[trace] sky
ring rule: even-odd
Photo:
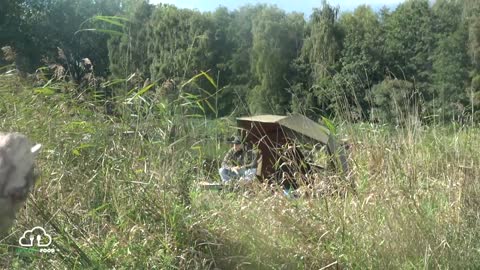
[[[295,11],[304,13],[305,17],[311,14],[313,8],[317,8],[321,6],[321,0],[150,0],[150,3],[154,4],[163,3],[169,3],[181,8],[197,9],[200,11],[213,11],[219,6],[224,6],[231,10],[233,10],[244,5],[261,3],[274,4],[280,8],[288,12],[292,12]],[[404,0],[328,0],[327,2],[333,6],[339,6],[341,11],[353,11],[358,6],[364,4],[370,5],[375,10],[377,10],[384,6],[394,9],[399,3],[404,2]]]

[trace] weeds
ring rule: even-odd
[[[137,94],[130,104],[125,104],[118,119],[104,115],[95,103],[77,101],[70,91],[46,95],[34,92],[33,87],[13,76],[1,76],[0,127],[2,131],[18,131],[45,145],[37,162],[42,175],[9,237],[0,240],[0,267],[16,269],[32,268],[73,269],[340,269],[397,269],[430,268],[473,269],[480,268],[480,214],[480,185],[477,180],[480,173],[480,129],[470,126],[394,128],[370,124],[340,125],[337,132],[348,136],[351,144],[350,165],[357,181],[358,194],[354,195],[348,193],[312,199],[307,198],[291,199],[258,186],[253,193],[199,191],[194,183],[206,177],[217,177],[215,173],[206,174],[202,168],[205,159],[217,160],[223,155],[223,138],[232,134],[228,119],[214,121],[184,117],[188,112],[179,106],[172,117],[168,107],[155,103],[154,109],[135,114],[132,110],[143,108],[141,96]],[[54,254],[20,253],[17,244],[20,235],[34,226],[42,226],[53,236]]]

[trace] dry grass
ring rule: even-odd
[[[334,268],[377,269],[433,268],[474,269],[480,266],[480,248],[478,228],[480,224],[479,207],[480,185],[478,181],[480,157],[476,149],[480,149],[478,130],[471,128],[456,130],[445,128],[427,128],[410,135],[409,129],[390,131],[374,126],[361,125],[343,130],[353,138],[354,149],[351,158],[358,183],[358,195],[351,195],[326,197],[319,199],[301,199],[293,200],[277,195],[248,197],[236,196],[229,198],[200,195],[198,200],[200,211],[210,211],[200,223],[199,227],[208,227],[213,239],[219,239],[217,263],[227,269],[245,262],[250,263],[251,269],[318,269],[330,265]],[[244,254],[239,257],[228,257],[232,254]]]
[[[253,193],[199,191],[193,182],[204,177],[201,170],[195,170],[204,162],[198,155],[208,150],[198,148],[199,144],[183,135],[188,134],[195,138],[213,137],[211,127],[207,130],[199,125],[158,115],[141,119],[127,118],[113,120],[96,111],[95,106],[86,102],[80,103],[63,93],[45,97],[32,94],[28,84],[21,84],[13,77],[1,77],[0,127],[2,131],[19,130],[45,146],[38,160],[42,175],[34,195],[30,199],[10,236],[0,241],[0,267],[17,269],[31,268],[76,269],[306,269],[415,269],[419,268],[464,269],[480,269],[480,182],[480,130],[475,127],[410,127],[399,129],[367,124],[342,126],[340,133],[349,135],[353,150],[350,159],[357,184],[357,193],[313,198],[291,199],[258,186]],[[34,226],[44,226],[54,237],[55,254],[19,253],[15,243],[23,231]],[[137,135],[126,136],[122,133],[139,121],[149,135],[149,141]],[[176,126],[177,143],[168,142],[167,126]]]

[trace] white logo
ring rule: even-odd
[[[52,240],[52,237],[48,234],[46,232],[44,228],[37,226],[39,227],[34,227],[33,229],[25,231],[23,235],[19,240],[19,242],[20,246],[25,247],[47,247],[51,244]]]

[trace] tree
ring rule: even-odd
[[[323,1],[321,9],[314,9],[305,31],[306,36],[302,47],[300,56],[294,62],[294,66],[297,73],[296,80],[292,87],[293,96],[292,109],[299,111],[305,111],[312,117],[316,116],[318,113],[327,114],[333,113],[334,107],[331,106],[337,94],[334,90],[333,76],[338,71],[338,67],[342,46],[342,34],[338,25],[338,8],[334,8]]]
[[[153,13],[150,24],[148,28],[148,43],[147,54],[151,62],[150,69],[150,73],[153,80],[165,80],[170,78],[181,79],[189,78],[195,75],[202,70],[207,70],[213,66],[213,51],[212,51],[214,36],[213,24],[211,20],[197,11],[193,11],[186,9],[179,9],[170,5],[159,5]]]
[[[310,35],[306,38],[302,52],[308,61],[312,66],[312,79],[317,82],[332,75],[332,71],[334,70],[340,55],[341,49],[341,35],[337,24],[338,8],[334,8],[323,1],[321,9],[314,9],[309,26],[310,31]]]
[[[434,36],[432,14],[427,0],[416,0],[402,3],[398,7],[391,15],[386,18],[385,27],[385,53],[387,66],[389,73],[394,77],[413,81],[417,84],[428,83],[430,79],[431,69],[432,64],[429,58],[434,48]]]
[[[50,61],[57,61],[58,46],[78,60],[84,57],[90,58],[94,63],[97,72],[104,76],[107,72],[108,60],[107,40],[110,36],[93,33],[81,33],[74,36],[75,31],[79,30],[81,24],[95,15],[113,15],[120,13],[124,4],[123,0],[86,1],[81,0],[20,0],[18,1],[6,1],[7,12],[0,17],[4,24],[0,28],[0,46],[9,45],[14,47],[17,53],[17,68],[23,71],[31,72]]]
[[[290,67],[290,63],[296,56],[298,49],[298,38],[296,35],[298,24],[292,23],[295,19],[290,19],[284,12],[275,7],[266,7],[261,12],[254,20],[252,29],[253,35],[252,62],[252,71],[258,82],[251,94],[249,101],[251,111],[255,113],[267,113],[284,114],[288,108],[290,98],[287,91],[288,85],[286,77]]]
[[[382,67],[384,63],[383,56],[384,49],[383,44],[384,37],[382,31],[380,22],[377,16],[369,6],[360,6],[352,13],[346,13],[341,16],[339,22],[339,26],[343,34],[343,48],[340,59],[341,69],[339,73],[335,75],[340,84],[351,112],[355,113],[355,118],[359,117],[366,118],[370,105],[366,94],[370,91],[372,86],[382,81],[384,75]]]
[[[135,72],[139,72],[146,78],[150,77],[150,66],[151,60],[147,55],[148,41],[147,30],[154,7],[146,1],[141,1],[132,6],[127,16],[129,20],[121,30],[125,34],[119,37],[115,35],[109,39],[108,43],[110,70],[115,77],[126,78],[131,74]]]
[[[421,101],[413,83],[404,80],[392,79],[387,79],[372,87],[372,98],[374,107],[372,109],[371,116],[371,120],[397,124],[398,125],[403,125],[412,120],[416,122],[419,118]]]
[[[435,24],[436,46],[432,56],[432,78],[431,91],[434,96],[430,106],[436,106],[432,109],[435,116],[440,114],[442,121],[449,120],[456,115],[465,114],[465,107],[468,103],[468,74],[469,64],[467,50],[467,43],[468,37],[467,28],[464,20],[462,20],[462,7],[457,3],[449,1],[437,1],[433,7],[433,11],[435,16]]]

